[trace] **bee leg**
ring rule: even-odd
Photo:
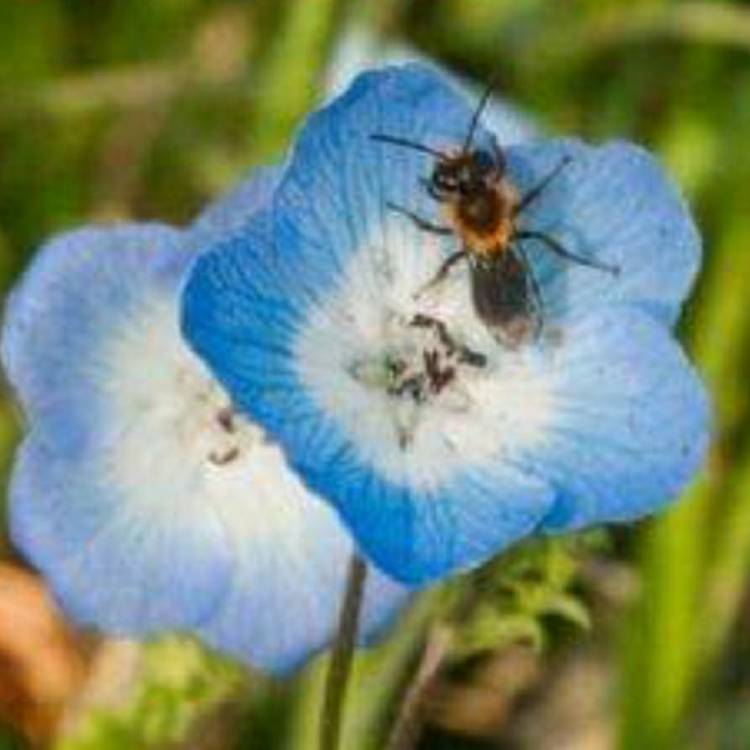
[[[446,200],[446,196],[444,195],[438,190],[430,179],[424,177],[420,177],[419,182],[431,198],[440,203],[442,203]]]
[[[558,241],[542,232],[527,230],[521,230],[515,233],[515,238],[520,240],[527,239],[534,239],[543,242],[549,250],[559,256],[571,262],[612,274],[614,276],[619,276],[621,270],[619,266],[606,264],[601,262],[572,253],[565,248]]]
[[[459,261],[469,256],[465,250],[460,250],[448,257],[442,264],[432,279],[417,290],[414,294],[414,298],[418,298],[430,289],[441,283],[447,276],[453,266]]]
[[[565,156],[556,167],[551,170],[543,179],[522,198],[515,211],[516,215],[524,211],[548,186],[573,159],[569,156]]]
[[[385,205],[391,210],[401,214],[411,219],[418,228],[433,233],[443,235],[450,235],[454,231],[450,228],[433,224],[405,208],[389,202]]]

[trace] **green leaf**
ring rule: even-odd
[[[555,615],[585,631],[591,631],[592,623],[589,611],[585,604],[580,599],[570,594],[561,593],[550,596],[544,604],[543,614],[550,615]]]
[[[452,657],[458,660],[469,658],[488,651],[499,651],[515,644],[526,644],[539,653],[544,648],[545,642],[545,633],[539,621],[533,617],[522,613],[503,613],[489,604],[484,604],[477,609],[465,625],[461,628],[456,637]]]

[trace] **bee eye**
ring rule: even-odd
[[[477,170],[484,174],[491,172],[496,166],[495,162],[491,154],[484,150],[476,150],[473,154],[473,162]]]
[[[497,163],[493,157],[488,151],[479,150],[474,152],[473,157],[474,167],[479,174],[484,175],[488,175],[496,171],[503,171],[504,165]]]
[[[447,192],[451,192],[456,190],[458,186],[457,180],[454,173],[443,168],[437,167],[433,173],[432,179],[432,183],[439,189]]]

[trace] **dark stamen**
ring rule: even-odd
[[[457,353],[459,362],[475,367],[486,367],[487,359],[484,354],[477,352],[462,344],[459,344],[449,332],[445,323],[438,319],[422,313],[417,313],[411,320],[410,325],[421,328],[430,328],[435,330],[442,345],[445,347],[447,355],[451,355]]]
[[[209,455],[209,459],[215,466],[223,466],[237,459],[239,455],[239,447],[234,446],[221,453],[213,450]]]
[[[234,410],[230,407],[225,407],[218,412],[216,416],[216,421],[225,432],[232,434],[235,432],[234,415]]]

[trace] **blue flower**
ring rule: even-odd
[[[574,253],[620,269],[619,276],[562,260],[534,241],[524,247],[542,299],[544,333],[513,348],[494,336],[474,312],[467,264],[455,266],[445,281],[423,292],[444,260],[457,250],[457,239],[426,232],[387,204],[402,206],[433,222],[440,222],[440,208],[421,186],[433,167],[432,155],[372,140],[374,132],[404,138],[444,151],[461,147],[474,107],[428,68],[414,65],[361,74],[345,94],[309,118],[298,137],[271,205],[236,235],[199,259],[183,295],[183,331],[240,408],[275,436],[308,486],[333,504],[369,556],[390,575],[409,583],[422,583],[477,564],[529,533],[560,531],[608,521],[626,521],[654,511],[673,499],[702,463],[708,438],[708,406],[702,385],[670,332],[700,265],[700,242],[687,208],[654,159],[638,147],[617,141],[596,148],[572,139],[504,144],[510,182],[523,196],[566,157],[572,160],[522,217],[526,228],[547,232]],[[489,150],[493,135],[480,126],[473,142]]]
[[[231,234],[270,197],[278,173],[267,170],[208,209],[188,231],[154,224],[81,229],[51,240],[40,252],[9,300],[2,340],[2,360],[28,420],[28,433],[17,454],[10,491],[10,520],[13,542],[48,579],[64,610],[78,622],[123,635],[140,636],[172,628],[196,632],[212,645],[274,672],[291,668],[332,639],[353,543],[330,507],[309,493],[287,466],[280,449],[258,427],[233,410],[228,397],[182,340],[178,323],[178,295],[198,246]],[[387,625],[407,596],[406,590],[374,571],[367,583],[363,636],[368,638]]]

